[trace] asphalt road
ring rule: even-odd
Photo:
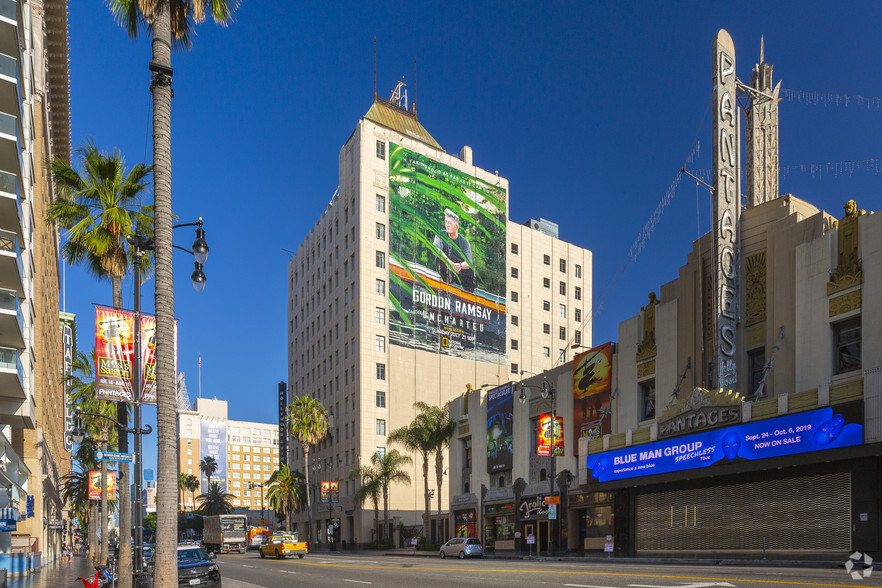
[[[882,587],[882,571],[876,570],[876,577],[855,579],[843,568],[718,566],[632,563],[623,561],[612,563],[477,559],[465,561],[415,556],[391,556],[364,554],[309,554],[303,559],[261,560],[255,551],[246,554],[218,556],[224,588],[274,587],[292,585],[360,587],[364,586],[442,588],[465,586],[482,587],[511,585],[580,588],[703,588],[724,587],[747,588],[774,587]]]

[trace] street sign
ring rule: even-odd
[[[95,457],[96,461],[119,462],[133,463],[133,455],[124,453],[103,451],[95,451]]]
[[[552,504],[548,505],[548,517],[550,520],[557,519],[557,504]]]
[[[612,542],[606,542],[604,545],[604,552],[609,553],[613,553],[614,551],[614,543]]]
[[[411,537],[411,544],[412,546],[416,546],[418,542],[418,538],[417,537],[413,537],[412,539]]]
[[[528,545],[534,545],[535,543],[535,536],[533,535],[528,535],[526,539]]]
[[[546,506],[547,505],[555,504],[560,504],[560,496],[548,496],[544,498]]]

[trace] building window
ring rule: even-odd
[[[581,344],[581,331],[579,330],[575,330],[574,333],[574,343],[577,344]]]
[[[381,223],[376,223],[376,238],[380,240],[385,240],[385,225]]]
[[[565,363],[566,361],[566,349],[560,349],[559,352],[559,357],[558,362],[561,363]]]
[[[546,334],[550,334],[550,324],[546,323],[544,324],[543,325],[543,333]]]
[[[384,363],[376,363],[376,379],[381,380],[386,380],[386,367]]]
[[[385,308],[377,307],[375,311],[375,315],[377,324],[384,325],[385,323]]]
[[[517,350],[518,348],[518,340],[512,339],[511,342],[511,349],[513,350]]]
[[[576,300],[581,300],[582,298],[582,294],[581,287],[576,286],[575,289],[574,295]]]
[[[581,265],[577,264],[575,266],[575,277],[578,278],[582,278],[582,269]]]
[[[641,421],[647,420],[655,418],[655,405],[656,401],[655,396],[655,380],[650,380],[639,384],[639,397],[640,405],[638,409]]]
[[[376,294],[383,296],[385,296],[385,283],[382,279],[377,279],[375,285]]]
[[[386,435],[386,424],[385,419],[376,419],[376,435]]]
[[[566,318],[567,314],[566,309],[566,305],[560,304],[559,304],[559,312],[560,318]]]
[[[566,340],[566,327],[561,326],[560,328],[559,326],[559,339],[562,340]]]
[[[518,244],[514,243],[512,243],[511,246],[511,253],[514,254],[518,254]]]
[[[512,291],[511,294],[511,298],[512,302],[517,302],[518,300],[518,292],[516,291]]]
[[[385,408],[386,404],[386,395],[384,391],[376,391],[376,407]]]
[[[567,292],[566,283],[562,281],[559,285],[559,290],[560,294],[565,296]]]
[[[385,253],[381,251],[376,251],[375,261],[376,267],[381,268],[385,268]]]
[[[550,311],[550,302],[546,300],[547,301],[543,301],[543,310],[546,311]]]
[[[546,288],[550,288],[550,278],[543,278],[543,286]]]
[[[513,326],[518,326],[519,322],[518,316],[516,315],[511,315],[511,322]]]
[[[376,447],[376,451],[375,452],[377,456],[381,459],[385,457],[386,449],[385,447]]]
[[[385,212],[385,197],[382,195],[376,195],[376,210],[380,212]]]
[[[511,277],[514,278],[518,278],[518,268],[514,267],[512,267],[511,270]]]
[[[543,261],[544,265],[550,265],[550,256],[548,255],[543,255]]]
[[[382,160],[385,160],[385,143],[380,140],[376,140],[376,157]]]
[[[861,369],[861,328],[860,317],[833,325],[834,333],[834,345],[836,365],[834,371],[838,374]]]
[[[385,342],[385,336],[376,335],[375,337],[376,351],[384,353],[386,349]]]
[[[748,352],[748,363],[750,387],[748,391],[748,397],[757,393],[760,384],[762,380],[765,369],[765,348],[761,347]]]
[[[519,370],[518,368],[518,364],[514,363],[512,364],[511,365],[511,373],[514,374],[518,374]]]
[[[577,308],[575,309],[574,310],[574,317],[577,322],[581,323],[582,318],[581,315],[581,309]]]
[[[560,272],[566,273],[566,260],[564,259],[560,259],[559,262],[559,266]]]
[[[543,347],[543,355],[544,357],[549,358],[550,356],[550,348],[546,346],[547,347]]]

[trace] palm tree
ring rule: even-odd
[[[133,252],[127,246],[126,238],[135,231],[151,234],[153,228],[152,207],[141,204],[142,193],[149,184],[150,167],[140,162],[127,172],[124,157],[116,148],[109,154],[99,151],[93,140],[87,139],[84,146],[76,150],[82,172],[78,172],[68,161],[58,158],[49,161],[48,166],[57,186],[59,197],[48,205],[46,220],[66,230],[66,241],[61,251],[70,265],[85,263],[87,270],[100,279],[110,279],[112,286],[113,308],[122,308],[122,281],[127,273],[129,254]],[[118,486],[121,524],[121,543],[128,545],[131,539],[131,504],[129,498],[129,465],[123,461],[119,468],[119,482]],[[120,550],[120,571],[127,588],[132,564],[130,550]],[[119,401],[115,417],[120,423],[127,424],[128,404]],[[149,256],[142,258],[142,271],[145,275],[152,267]],[[127,434],[120,431],[121,451],[127,451]]]
[[[229,23],[239,0],[108,0],[111,10],[133,39],[144,26],[153,37],[151,62],[158,66],[151,85],[153,100],[153,145],[156,254],[155,298],[157,337],[156,367],[158,464],[157,487],[157,528],[155,585],[170,586],[177,582],[177,511],[172,508],[174,497],[173,468],[177,468],[176,443],[176,419],[174,357],[174,303],[172,246],[171,147],[171,76],[161,72],[171,72],[171,52],[173,40],[178,47],[189,48],[193,25],[203,21],[207,12],[220,25]]]
[[[382,484],[375,467],[372,465],[357,466],[350,471],[349,478],[355,480],[360,480],[361,484],[355,492],[354,499],[357,504],[363,505],[365,501],[369,500],[373,503],[375,519],[375,531],[376,541],[379,541],[379,502],[382,491]]]
[[[274,512],[286,517],[288,531],[293,532],[291,516],[294,512],[299,512],[306,501],[307,488],[304,474],[296,470],[292,471],[287,464],[282,464],[279,470],[274,471],[267,483],[266,498]]]
[[[427,530],[430,518],[430,504],[428,476],[429,468],[429,456],[435,446],[432,426],[423,413],[419,413],[410,424],[393,431],[387,438],[389,442],[399,444],[409,451],[419,453],[422,459],[422,467],[424,482],[424,498],[425,508],[423,522],[423,531]],[[427,535],[423,536],[428,539]]]
[[[117,410],[114,402],[95,399],[93,368],[95,361],[94,348],[89,355],[79,351],[72,363],[72,374],[64,378],[69,390],[71,402],[75,407],[85,412],[100,414],[108,418],[102,418],[83,414],[82,419],[86,435],[96,440],[102,450],[107,450],[108,444],[116,444],[116,428],[111,425],[109,419],[116,417]],[[108,526],[107,522],[108,506],[108,499],[106,491],[107,469],[107,461],[102,461],[100,465],[101,473],[101,517],[98,516],[97,510],[93,511],[92,521],[100,519],[101,542],[90,543],[90,549],[94,544],[98,549],[94,554],[97,561],[106,561],[108,555],[107,548]]]
[[[199,489],[200,485],[199,479],[194,475],[187,475],[185,485],[186,489],[191,492],[192,503],[195,508],[195,490]]]
[[[309,487],[309,452],[311,447],[323,439],[328,431],[328,413],[319,401],[309,396],[301,396],[294,399],[288,406],[288,424],[290,433],[299,442],[304,453],[305,477],[307,488]],[[310,495],[307,491],[307,506],[309,521],[309,529],[307,535],[307,542],[312,543],[311,537],[313,522]]]
[[[200,470],[207,478],[207,482],[210,487],[211,481],[211,477],[217,470],[219,466],[218,462],[211,455],[203,457],[199,466]]]
[[[207,492],[199,495],[196,500],[202,504],[195,511],[203,516],[209,516],[223,514],[228,514],[233,510],[232,500],[235,496],[228,493],[220,487],[219,482],[209,482]]]
[[[73,458],[78,468],[65,475],[62,481],[62,498],[65,504],[69,504],[73,515],[87,531],[90,546],[97,546],[97,535],[95,527],[92,523],[97,517],[97,505],[89,499],[89,471],[98,467],[95,457],[96,446],[94,439],[86,438],[77,448]]]
[[[415,406],[425,418],[425,422],[429,425],[432,431],[432,443],[436,458],[435,462],[437,489],[438,507],[437,530],[439,543],[443,542],[442,536],[441,505],[442,499],[441,495],[443,483],[444,463],[444,454],[448,447],[451,438],[456,431],[457,423],[450,417],[448,405],[441,407],[431,406],[422,402],[417,402]]]
[[[370,459],[371,463],[376,469],[377,476],[382,489],[382,493],[384,509],[384,529],[382,535],[383,540],[389,539],[389,521],[388,494],[390,485],[394,483],[403,483],[409,486],[411,481],[409,474],[401,469],[404,465],[412,463],[412,459],[409,456],[403,455],[396,450],[392,450],[382,455],[378,452],[373,453]]]
[[[184,491],[186,487],[187,474],[183,473],[178,473],[178,496],[179,500],[180,510],[184,510]]]

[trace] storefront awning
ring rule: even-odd
[[[12,508],[2,508],[0,511],[0,521],[17,522],[21,520],[20,512],[16,509]]]

